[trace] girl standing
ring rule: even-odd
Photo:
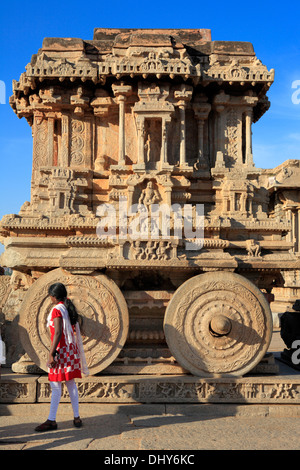
[[[65,382],[69,393],[74,415],[73,423],[75,427],[82,427],[82,422],[79,416],[78,390],[74,378],[81,378],[81,372],[88,375],[82,344],[78,320],[78,315],[75,307],[71,300],[67,298],[67,290],[63,283],[55,283],[49,287],[48,293],[54,306],[51,311],[47,319],[47,325],[50,329],[51,339],[51,346],[48,361],[48,376],[52,391],[50,411],[47,421],[35,428],[36,431],[41,432],[57,429],[56,416],[61,396],[62,386],[62,382]]]

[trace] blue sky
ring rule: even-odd
[[[30,185],[32,158],[32,143],[31,130],[24,117],[20,121],[9,106],[9,97],[12,93],[12,79],[18,79],[31,57],[42,45],[43,37],[78,37],[84,39],[92,39],[94,27],[141,28],[211,28],[213,40],[248,41],[252,43],[258,58],[270,69],[275,68],[275,81],[268,94],[272,107],[253,128],[253,148],[256,167],[271,168],[280,164],[290,158],[300,158],[300,104],[292,103],[292,95],[298,90],[292,89],[292,83],[300,79],[300,33],[299,22],[300,5],[295,2],[280,3],[280,8],[273,2],[209,1],[187,2],[154,0],[150,2],[124,1],[105,2],[90,0],[86,2],[65,0],[61,3],[13,0],[15,2],[1,2],[0,25],[0,38],[1,42],[0,57],[0,79],[6,84],[6,104],[0,104],[0,157],[1,161],[0,182],[1,193],[0,204],[0,220],[4,214],[18,213],[23,202],[30,199]]]

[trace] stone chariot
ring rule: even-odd
[[[24,204],[19,213],[5,216],[1,223],[1,234],[6,242],[1,264],[11,268],[24,293],[20,310],[19,333],[23,348],[34,363],[45,370],[50,341],[46,325],[50,304],[47,295],[49,284],[63,281],[78,310],[90,374],[191,374],[202,377],[242,376],[255,368],[266,355],[272,335],[272,315],[269,303],[270,296],[282,287],[282,273],[297,272],[299,264],[292,232],[294,223],[276,185],[284,169],[265,170],[254,167],[252,150],[252,126],[270,107],[266,94],[274,79],[274,70],[269,71],[257,58],[250,43],[211,41],[210,30],[119,30],[95,29],[93,40],[46,38],[18,81],[14,81],[10,103],[19,118],[25,117],[33,132],[33,164],[30,202]],[[183,229],[183,211],[190,208],[189,236]],[[198,247],[192,237],[202,223],[203,236]],[[197,218],[197,207],[203,207],[202,218]],[[294,163],[294,173],[299,172],[299,165]],[[165,213],[168,207],[173,209],[171,215]]]

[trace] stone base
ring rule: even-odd
[[[2,367],[1,369],[0,388],[0,403],[37,403],[37,381],[39,376],[35,375],[23,374],[16,374]]]
[[[77,380],[80,403],[242,403],[246,404],[257,403],[273,403],[300,404],[300,374],[278,361],[279,375],[253,374],[244,377],[208,378],[201,378],[190,375],[170,375],[158,376],[136,375],[132,376],[102,375],[88,377]],[[48,380],[47,374],[41,375],[27,375],[15,374],[3,368],[0,383],[0,403],[46,403],[51,401],[51,391]],[[66,387],[63,388],[62,402],[70,402]]]
[[[17,362],[13,363],[11,368],[14,373],[21,374],[42,374],[45,372],[40,368],[33,362],[31,360],[27,354],[26,352]]]

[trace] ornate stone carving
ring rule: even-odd
[[[151,377],[145,375],[136,377],[132,375],[125,377],[99,376],[82,379],[77,382],[80,402],[101,403],[222,403],[282,404],[300,405],[300,383],[297,375],[286,377],[268,377],[262,376],[223,378],[202,378],[185,375],[175,377],[168,375],[161,377]],[[4,403],[40,403],[51,402],[51,389],[47,377],[35,377],[23,375],[16,375],[2,374],[1,380],[0,401]],[[61,402],[69,402],[68,389],[63,385]]]
[[[73,119],[71,125],[71,166],[78,166],[84,164],[84,153],[83,153],[85,142],[85,123],[77,119]]]
[[[264,65],[258,60],[256,58],[246,65],[242,65],[242,60],[233,57],[229,62],[221,64],[215,57],[212,57],[209,66],[204,69],[204,80],[223,80],[227,81],[231,84],[235,82],[239,82],[243,83],[247,81],[254,83],[262,80],[270,83],[274,81],[274,68],[268,71]]]
[[[47,122],[42,113],[35,113],[34,125],[33,136],[34,140],[33,149],[33,171],[40,167],[46,166],[48,164],[47,155],[48,157],[47,150],[47,135],[48,131]]]
[[[259,243],[255,242],[255,240],[247,240],[246,244],[246,248],[249,256],[252,256],[257,257],[261,256],[261,249]]]
[[[137,240],[133,242],[132,255],[133,259],[140,260],[146,260],[150,261],[155,260],[167,260],[171,258],[172,246],[171,242],[163,240],[157,241],[152,241],[142,242],[141,240]]]
[[[0,311],[1,311],[3,306],[4,306],[8,296],[11,290],[12,286],[10,281],[11,281],[10,277],[1,275],[0,278]]]

